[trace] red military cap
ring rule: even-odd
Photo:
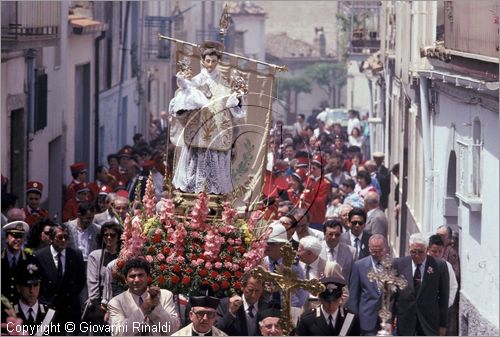
[[[129,147],[125,147],[121,149],[120,150],[118,153],[118,157],[120,158],[124,157],[125,158],[131,158],[132,156],[132,149],[129,148]]]
[[[303,168],[297,168],[293,174],[292,172],[292,177],[294,177],[300,181],[300,182],[304,182],[306,180],[307,174],[306,170]]]
[[[70,166],[71,171],[73,175],[75,175],[83,172],[87,172],[87,168],[85,162],[79,162]]]
[[[78,193],[88,191],[86,192],[90,191],[90,190],[87,183],[86,182],[82,182],[80,183],[75,185],[75,193]]]
[[[27,184],[27,186],[26,193],[35,192],[40,194],[41,195],[43,191],[43,184],[39,182],[35,181],[29,181]]]
[[[326,160],[320,155],[318,154],[313,157],[312,164],[315,164],[320,166],[321,167],[325,167],[327,164]]]
[[[120,190],[126,190],[126,183],[124,181],[118,180],[116,184],[114,190],[116,192]]]
[[[108,185],[104,185],[99,188],[99,195],[108,195],[109,193],[113,192],[113,188],[112,190],[111,186]]]

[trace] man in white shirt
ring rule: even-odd
[[[121,327],[123,329],[112,329],[112,335],[135,335],[139,334],[154,335],[169,335],[178,330],[180,323],[179,316],[174,305],[173,295],[170,291],[153,286],[148,287],[148,279],[150,276],[150,267],[147,261],[141,258],[134,258],[127,261],[124,267],[123,271],[126,276],[126,282],[128,286],[128,290],[115,297],[108,303],[109,319],[110,326]],[[160,329],[153,329],[158,326]]]
[[[89,203],[79,204],[78,211],[78,216],[76,219],[68,221],[66,224],[70,232],[70,236],[69,247],[70,247],[76,250],[80,250],[83,256],[83,260],[86,262],[89,254],[94,250],[99,248],[97,242],[97,236],[100,232],[100,227],[93,223],[95,207]]]
[[[343,231],[343,226],[340,220],[335,219],[326,221],[324,225],[324,230],[325,240],[322,242],[327,261],[333,261],[340,265],[342,269],[342,274],[348,285],[350,277],[355,254],[355,250],[353,247],[341,242],[340,238]]]

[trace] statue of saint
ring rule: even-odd
[[[222,55],[222,46],[219,42],[207,41],[201,45],[201,72],[192,78],[189,65],[181,65],[181,71],[177,75],[179,89],[170,103],[169,111],[173,117],[179,121],[183,128],[183,138],[179,144],[182,148],[172,182],[174,187],[184,192],[197,193],[204,191],[210,194],[226,194],[232,192],[231,173],[231,148],[233,144],[233,126],[236,119],[242,119],[246,117],[246,109],[242,92],[231,88],[231,83],[218,71],[217,67]]]

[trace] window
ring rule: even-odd
[[[35,132],[44,128],[47,126],[47,105],[48,83],[48,77],[45,73],[44,69],[37,69],[35,73],[36,73],[35,87],[35,101],[34,124],[34,132]]]

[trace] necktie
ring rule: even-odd
[[[417,264],[416,267],[413,279],[414,283],[415,292],[419,292],[418,291],[421,285],[421,272],[420,270],[421,264]]]
[[[306,265],[306,272],[305,277],[308,281],[310,279],[310,275],[311,267],[310,265]]]
[[[58,279],[61,280],[63,276],[63,272],[62,257],[61,253],[59,252],[57,255],[58,264],[57,269],[57,271]]]
[[[333,326],[333,318],[331,314],[330,314],[328,318],[329,323],[328,324],[330,330],[333,331],[334,327]]]
[[[247,310],[248,312],[248,316],[253,319],[255,315],[254,315],[253,311],[254,309],[254,305],[250,305]]]
[[[359,238],[356,237],[354,241],[355,241],[355,250],[356,248],[355,255],[355,260],[357,260],[359,256]]]
[[[139,306],[142,306],[143,302],[144,302],[142,296],[140,296],[139,299]]]
[[[28,311],[28,316],[27,323],[30,325],[34,324],[35,322],[33,314],[33,309],[30,307]]]
[[[11,269],[14,269],[17,265],[17,260],[15,256],[14,255],[11,261]]]
[[[330,252],[331,252],[332,260],[332,261],[336,261],[336,258],[335,249],[331,249]]]

